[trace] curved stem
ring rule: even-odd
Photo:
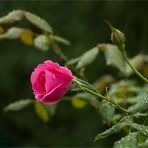
[[[123,46],[118,47],[120,48],[121,52],[122,53],[124,58],[126,62],[129,66],[135,73],[136,75],[137,73],[137,76],[147,83],[148,83],[148,79],[144,77],[141,73],[137,71],[138,70],[134,68],[129,61],[129,60],[126,53],[125,49],[125,45]]]
[[[96,91],[98,90],[94,90],[92,87],[91,89],[89,84],[89,86],[87,86],[83,83],[81,82],[76,78],[72,80],[75,82],[77,83],[75,84],[78,84],[81,89],[97,97],[107,101],[108,102],[109,102],[117,108],[126,113],[128,113],[128,111],[127,110],[116,103],[111,99],[107,97],[102,95],[98,92]]]
[[[102,99],[107,101],[108,102],[109,102],[117,108],[123,111],[124,112],[128,113],[128,111],[116,103],[111,99],[105,96],[104,96],[97,92],[92,91],[86,88],[85,89],[85,90],[93,95],[98,96],[96,97],[102,98]]]

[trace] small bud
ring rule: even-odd
[[[117,29],[113,27],[110,23],[111,22],[105,21],[110,28],[112,32],[111,36],[111,40],[115,45],[119,46],[123,44],[124,44],[126,39],[124,33]]]
[[[47,36],[45,35],[38,35],[34,40],[34,46],[38,48],[39,49],[43,50],[41,51],[45,51],[49,50],[49,40]]]
[[[126,39],[124,33],[120,31],[117,29],[113,28],[111,36],[111,41],[116,45],[121,45],[125,43]]]

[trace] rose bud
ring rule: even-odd
[[[120,31],[119,30],[114,28],[111,34],[111,40],[114,44],[118,46],[119,45],[120,45],[124,44],[126,39],[124,33]]]
[[[112,26],[110,22],[109,21],[105,21],[110,28],[112,32],[111,35],[111,39],[112,43],[118,46],[120,46],[124,44],[126,40],[125,35],[124,33]]]
[[[32,73],[31,76],[31,80],[33,92],[37,101],[43,102],[45,104],[55,104],[55,103],[59,102],[69,89],[71,84],[71,82],[74,77],[69,69],[65,67],[60,66],[60,65],[49,60],[48,60],[43,63],[44,64],[39,64]]]

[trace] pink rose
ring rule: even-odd
[[[68,68],[60,66],[60,65],[49,60],[48,60],[43,63],[44,64],[39,64],[32,73],[31,75],[31,79],[32,87],[36,100],[42,102],[46,104],[54,104],[58,102],[59,102],[69,89],[73,78],[73,76],[71,72]]]

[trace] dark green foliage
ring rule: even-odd
[[[137,138],[136,140],[137,133],[131,133],[125,137],[122,137],[120,141],[119,139],[116,143],[115,141],[113,148],[139,148],[137,142]]]
[[[148,126],[141,125],[134,123],[132,124],[132,128],[133,128],[137,130],[142,134],[146,136],[148,136]]]
[[[8,112],[11,111],[19,111],[23,109],[29,105],[33,103],[33,100],[29,99],[24,99],[26,100],[21,100],[14,102],[10,104],[4,108],[4,111]]]
[[[120,131],[123,127],[127,125],[127,122],[120,122],[122,123],[118,123],[114,125],[110,128],[104,132],[100,133],[95,137],[95,141],[99,140],[100,139],[104,138],[110,135],[120,132]]]
[[[131,106],[128,110],[129,112],[133,114],[137,112],[142,112],[147,110],[148,108],[148,94],[142,94],[137,97],[137,101],[135,105]]]
[[[99,51],[98,47],[94,47],[94,48],[87,51],[81,56],[79,61],[77,65],[77,68],[85,67],[85,66],[90,64],[94,61],[97,56],[99,52]]]
[[[102,117],[103,120],[108,124],[110,124],[112,122],[112,118],[113,118],[115,112],[115,108],[109,103],[105,101],[104,100],[100,106],[100,113]]]

